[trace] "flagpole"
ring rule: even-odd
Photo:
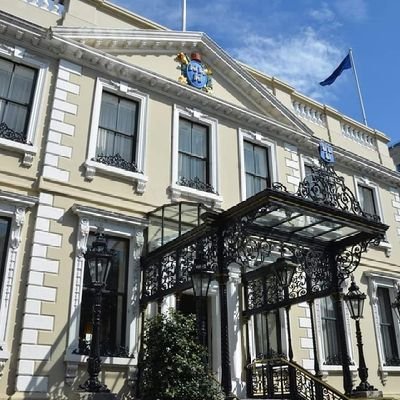
[[[350,47],[349,51],[352,67],[354,75],[358,93],[360,103],[363,119],[365,125],[368,126],[366,117],[365,110],[361,93],[359,82],[353,56],[352,50]]]
[[[186,31],[186,0],[182,0],[182,31]]]

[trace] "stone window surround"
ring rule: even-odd
[[[35,143],[37,140],[37,128],[39,112],[43,101],[42,98],[43,89],[46,76],[48,69],[48,64],[41,59],[30,53],[26,49],[21,47],[3,44],[0,44],[0,57],[7,59],[13,62],[31,67],[37,70],[37,75],[35,93],[32,101],[28,126],[27,131],[27,142],[33,144],[18,143],[8,139],[0,138],[0,147],[12,150],[23,154],[22,165],[26,167],[30,167],[33,161],[33,157],[37,154],[38,149]]]
[[[135,376],[138,359],[139,315],[140,269],[140,258],[144,240],[143,231],[147,224],[144,220],[119,214],[77,205],[73,205],[72,210],[79,218],[73,279],[73,289],[70,307],[70,316],[68,332],[68,342],[64,360],[66,364],[66,374],[65,379],[67,384],[72,385],[77,375],[78,366],[86,362],[87,356],[73,353],[78,347],[80,312],[80,305],[82,293],[83,273],[85,262],[84,256],[86,252],[89,232],[94,232],[100,227],[104,229],[105,235],[119,236],[130,240],[129,255],[127,297],[131,304],[127,307],[126,328],[127,347],[133,358],[107,357],[101,360],[103,364],[116,366],[127,367],[129,376]]]
[[[217,130],[219,121],[204,114],[200,111],[189,108],[184,108],[174,104],[173,115],[172,157],[172,181],[169,189],[172,201],[180,201],[182,197],[191,200],[205,203],[210,206],[221,207],[223,199],[219,193],[218,166]],[[178,184],[178,163],[179,135],[179,124],[180,116],[188,120],[205,125],[209,128],[210,164],[209,168],[210,174],[210,183],[217,193],[217,194],[205,192],[192,188],[184,186]]]
[[[368,279],[368,289],[371,300],[372,313],[375,332],[379,364],[378,370],[379,372],[382,384],[385,385],[389,374],[391,373],[398,374],[400,371],[400,366],[384,366],[385,357],[384,359],[382,338],[380,332],[380,320],[377,293],[378,286],[379,287],[389,288],[392,303],[394,301],[397,292],[400,286],[400,281],[397,275],[386,273],[365,272],[365,274]],[[395,314],[393,312],[394,325],[398,349],[400,354],[400,324]]]
[[[7,249],[4,272],[3,287],[1,291],[0,308],[0,377],[2,374],[2,370],[10,355],[7,345],[7,332],[9,321],[9,314],[15,285],[14,280],[19,259],[22,228],[24,223],[27,209],[32,207],[37,203],[37,199],[33,197],[23,196],[7,192],[0,191],[0,215],[11,218],[11,223],[9,241]]]
[[[245,170],[244,147],[244,140],[266,148],[268,152],[268,166],[270,177],[271,182],[279,181],[277,174],[276,142],[269,139],[260,133],[248,131],[244,129],[239,129],[238,132],[239,159],[240,167],[241,199],[242,201],[246,200],[246,175]]]
[[[124,82],[118,82],[112,81],[102,78],[97,78],[93,105],[89,144],[87,158],[85,162],[86,172],[86,179],[92,181],[97,171],[126,180],[130,180],[136,183],[136,192],[140,194],[144,193],[148,177],[144,174],[145,166],[145,159],[146,139],[148,116],[148,102],[149,96],[130,86]],[[121,97],[130,99],[139,103],[139,111],[137,133],[137,138],[135,160],[138,170],[143,172],[132,172],[97,162],[93,160],[96,154],[96,149],[101,107],[102,94],[104,90]]]

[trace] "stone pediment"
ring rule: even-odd
[[[243,66],[237,62],[224,51],[204,33],[129,29],[101,28],[74,28],[56,27],[51,29],[52,36],[78,44],[89,51],[97,51],[99,56],[92,56],[97,63],[104,63],[111,72],[111,60],[101,60],[102,55],[106,54],[137,69],[139,80],[147,80],[154,89],[162,82],[162,91],[166,92],[174,88],[179,91],[175,94],[181,98],[183,91],[190,102],[199,103],[193,99],[198,93],[200,106],[210,105],[214,111],[225,113],[230,119],[236,114],[237,119],[248,120],[255,115],[264,120],[266,124],[281,126],[297,133],[303,137],[309,137],[313,133],[264,86],[251,76]],[[212,70],[213,93],[209,94],[178,81],[180,74],[180,64],[176,59],[177,53],[183,53],[190,57],[193,52],[201,54],[203,64]],[[262,129],[265,124],[259,120],[253,128],[257,130]],[[127,68],[120,67],[122,78],[124,74],[129,72]]]

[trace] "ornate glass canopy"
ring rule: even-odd
[[[277,183],[252,197],[225,211],[219,213],[208,211],[203,206],[195,206],[195,218],[171,240],[159,247],[149,246],[150,252],[142,259],[143,279],[142,304],[159,299],[168,294],[185,290],[191,287],[190,274],[197,253],[200,249],[207,262],[207,268],[218,273],[235,263],[241,266],[246,302],[244,313],[249,315],[322,296],[335,292],[340,285],[358,266],[361,255],[371,243],[378,244],[388,227],[381,223],[378,216],[365,213],[351,191],[344,183],[344,178],[337,175],[332,165],[324,163],[301,183],[296,193],[290,193],[282,184]],[[278,283],[272,267],[279,256],[288,258],[298,265],[290,286],[284,290]],[[164,219],[158,229],[164,231],[171,222]],[[155,230],[150,220],[150,231]],[[174,205],[176,211],[183,205]],[[177,214],[174,219],[184,220]]]

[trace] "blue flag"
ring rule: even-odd
[[[319,83],[322,86],[331,85],[335,81],[338,76],[340,76],[343,71],[352,67],[351,63],[350,54],[348,54],[330,76],[323,81]]]

